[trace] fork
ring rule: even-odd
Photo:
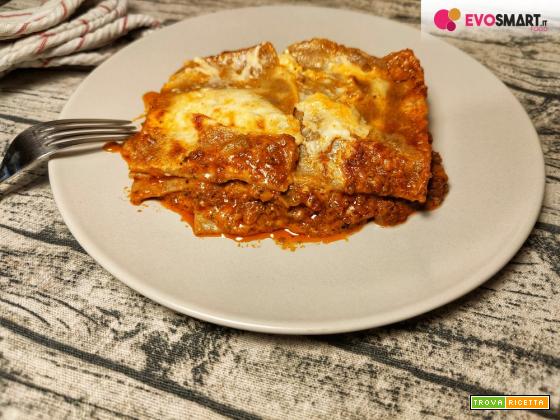
[[[37,124],[28,128],[16,136],[8,148],[0,167],[0,183],[4,182],[25,170],[29,169],[39,163],[46,160],[56,153],[69,147],[86,143],[97,142],[117,141],[126,139],[136,132],[137,128],[131,125],[131,121],[106,119],[63,119]]]

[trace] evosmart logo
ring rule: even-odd
[[[543,32],[548,30],[547,26],[548,20],[543,18],[540,13],[480,13],[465,13],[462,20],[460,19],[462,15],[458,8],[453,8],[449,9],[441,9],[435,12],[433,20],[436,27],[441,30],[448,31],[454,31],[460,21],[466,27],[527,27],[536,32]]]
[[[482,396],[472,395],[470,398],[470,409],[475,410],[550,410],[550,395],[518,396]]]

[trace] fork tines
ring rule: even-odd
[[[54,143],[67,139],[88,138],[93,137],[100,139],[107,138],[107,140],[121,140],[125,139],[138,130],[136,126],[130,125],[130,121],[124,120],[119,120],[101,119],[97,120],[87,119],[71,119],[69,120],[58,120],[40,124],[36,129],[37,134],[44,138],[46,144]]]

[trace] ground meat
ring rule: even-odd
[[[244,236],[273,231],[286,228],[295,233],[311,237],[322,237],[339,234],[356,228],[369,221],[385,226],[390,226],[402,223],[415,211],[432,210],[440,205],[448,191],[447,177],[439,155],[435,153],[432,160],[432,175],[428,187],[428,194],[426,202],[421,204],[390,197],[382,197],[370,194],[348,194],[332,191],[312,190],[292,185],[285,193],[273,193],[242,182],[230,182],[222,185],[199,183],[192,184],[189,191],[173,192],[162,198],[167,207],[183,215],[186,220],[191,220],[194,213],[216,226],[220,232],[231,235]]]

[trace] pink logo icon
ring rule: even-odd
[[[461,14],[460,9],[454,8],[450,10],[442,9],[436,12],[434,16],[434,22],[437,28],[444,30],[453,31],[456,29],[456,25],[455,21],[456,21],[460,18]]]

